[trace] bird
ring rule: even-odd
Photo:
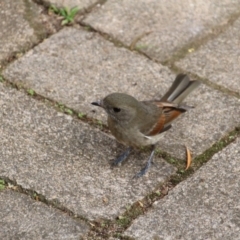
[[[134,177],[140,177],[145,175],[152,163],[157,142],[163,137],[164,133],[172,127],[172,122],[182,114],[193,107],[182,103],[189,94],[200,85],[200,82],[196,80],[192,80],[185,74],[182,73],[177,75],[174,81],[169,89],[166,93],[160,100],[140,101],[128,94],[115,92],[108,95],[102,99],[93,102],[90,104],[103,108],[107,114],[107,120],[108,126],[112,134],[116,139],[119,142],[127,147],[126,151],[124,152],[114,160],[113,165],[118,165],[126,159],[132,151],[134,149],[150,145],[152,150],[146,165]]]

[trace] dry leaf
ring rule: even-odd
[[[191,160],[191,155],[190,151],[187,147],[188,146],[184,146],[186,147],[187,159],[187,163],[186,167],[185,171],[186,170],[190,167],[192,159]]]
[[[139,205],[143,208],[144,206],[142,202],[140,201],[138,201]]]
[[[89,223],[92,227],[96,227],[94,226],[96,225],[90,222]]]

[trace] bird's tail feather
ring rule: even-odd
[[[200,85],[200,82],[195,80],[193,81],[191,81],[187,75],[183,74],[179,74],[176,78],[172,85],[168,91],[161,99],[162,102],[172,102],[178,104],[179,104],[196,88]]]

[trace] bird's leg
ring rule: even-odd
[[[142,177],[148,170],[153,162],[152,162],[155,151],[155,145],[152,145],[152,151],[149,158],[147,163],[144,168],[142,168],[140,172],[135,175],[134,178]]]
[[[125,160],[129,155],[131,153],[132,149],[130,146],[129,148],[126,148],[128,149],[124,152],[118,157],[114,160],[113,165],[115,166],[119,164]]]

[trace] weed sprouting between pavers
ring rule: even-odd
[[[61,16],[62,20],[61,24],[63,25],[67,25],[72,24],[74,23],[74,19],[79,10],[79,8],[78,7],[74,7],[70,9],[71,8],[65,7],[59,8],[54,5],[51,5],[49,9],[49,11],[51,11],[56,14],[60,16]]]
[[[0,191],[5,189],[6,185],[5,181],[4,180],[0,178]]]

